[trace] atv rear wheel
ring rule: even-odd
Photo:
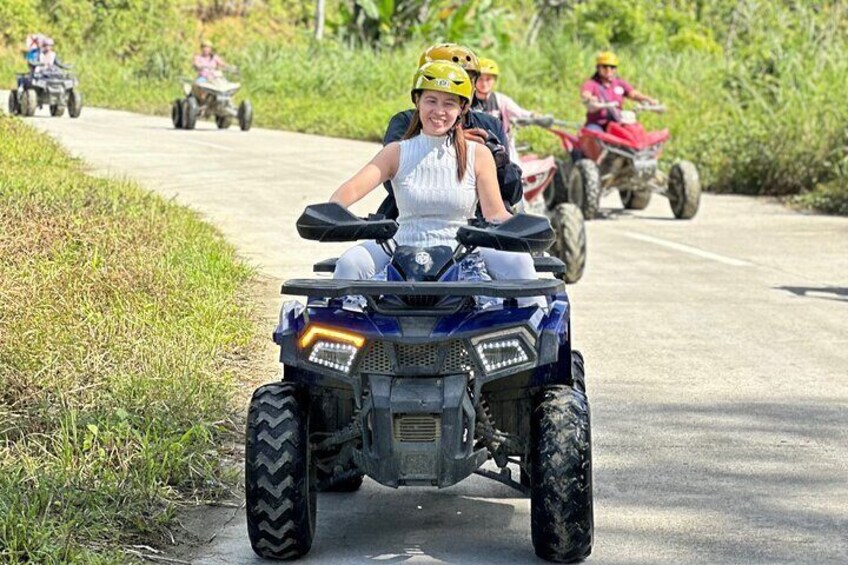
[[[598,215],[601,193],[598,167],[594,162],[588,159],[581,159],[575,163],[570,173],[568,187],[569,201],[580,208],[586,220],[594,219]]]
[[[252,104],[247,100],[243,100],[239,106],[237,115],[239,126],[242,131],[249,131],[252,126],[253,112]]]
[[[567,562],[586,558],[591,552],[593,540],[593,520],[590,417],[588,400],[585,393],[571,386],[555,385],[541,392],[532,415],[531,430],[531,534],[535,551],[538,556],[549,561]]]
[[[197,100],[194,96],[190,95],[182,102],[182,128],[189,130],[194,130],[199,112],[199,105]]]
[[[77,118],[81,115],[81,111],[83,106],[83,100],[82,93],[75,89],[69,91],[68,96],[68,112],[70,118]]]
[[[563,161],[557,158],[556,163],[557,168],[554,174],[553,180],[546,189],[543,194],[544,199],[547,211],[555,209],[558,205],[569,201],[568,196],[568,182],[566,170],[567,164]]]
[[[232,122],[232,117],[228,115],[222,116],[216,116],[215,120],[216,124],[219,129],[227,129],[231,126]]]
[[[258,388],[254,393],[249,408],[246,433],[245,475],[246,509],[249,539],[254,552],[261,557],[275,559],[294,559],[309,553],[314,537],[317,498],[315,487],[316,469],[310,453],[309,438],[310,421],[309,399],[303,389],[290,383],[273,383]]]
[[[650,202],[652,193],[648,190],[643,191],[619,190],[619,194],[624,208],[630,210],[642,210],[646,208]]]
[[[33,89],[29,89],[24,91],[21,101],[22,105],[21,114],[30,117],[34,115],[38,106],[38,97],[37,92]]]
[[[551,219],[552,226],[556,235],[556,239],[553,250],[558,258],[566,264],[566,271],[563,277],[565,283],[575,283],[581,278],[585,268],[587,250],[585,224],[582,212],[576,205],[569,203],[558,204],[555,209]]]
[[[701,186],[697,169],[694,164],[688,161],[681,161],[673,165],[669,174],[667,195],[673,212],[677,219],[692,219],[698,211],[701,192]]]
[[[60,117],[64,115],[65,110],[65,106],[57,105],[50,105],[50,112],[51,116],[56,117]]]
[[[11,90],[9,94],[8,103],[8,113],[13,116],[21,113],[21,106],[17,90]]]
[[[173,127],[177,129],[182,129],[182,103],[180,99],[176,99],[172,104],[171,113]]]

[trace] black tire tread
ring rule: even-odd
[[[569,201],[575,203],[580,202],[580,206],[585,220],[591,220],[597,218],[599,213],[601,192],[599,171],[597,165],[592,161],[588,159],[580,159],[575,163],[569,176]],[[582,194],[577,196],[573,193],[579,188]],[[579,185],[575,184],[579,181]]]
[[[591,553],[594,532],[592,507],[591,440],[589,405],[585,393],[570,386],[558,385],[549,387],[543,391],[533,414],[532,424],[533,450],[532,454],[531,531],[534,548],[538,557],[555,562],[571,562],[583,559]]]
[[[684,160],[674,164],[669,175],[669,181],[668,194],[671,207],[674,214],[677,219],[692,219],[698,212],[701,194],[701,185],[697,169],[692,162]],[[681,199],[672,186],[673,179],[679,176],[679,182],[683,182],[681,188],[683,192]]]
[[[246,439],[245,482],[248,532],[253,550],[259,556],[272,559],[296,559],[308,553],[313,542],[315,499],[309,488],[308,409],[306,395],[297,386],[287,383],[272,383],[255,390],[249,409]]]
[[[555,208],[552,219],[552,223],[556,234],[555,250],[557,255],[566,265],[566,271],[563,277],[564,282],[572,284],[580,280],[585,269],[587,254],[587,246],[585,224],[582,212],[576,205],[568,203],[562,203]]]
[[[629,210],[643,210],[650,204],[652,193],[648,190],[641,191],[625,190],[620,190],[619,192],[623,207]]]

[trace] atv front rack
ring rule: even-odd
[[[454,282],[394,282],[362,280],[306,279],[292,279],[284,283],[281,290],[283,294],[315,297],[336,298],[353,295],[370,296],[390,295],[395,296],[442,296],[469,297],[482,296],[500,298],[514,298],[555,295],[564,291],[564,284],[558,279],[521,279],[504,281]]]

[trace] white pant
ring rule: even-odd
[[[368,280],[384,269],[391,259],[376,242],[368,241],[346,250],[338,259],[333,275],[334,279],[359,280]],[[486,248],[477,248],[486,265],[486,269],[491,277],[496,280],[533,279],[537,278],[532,256],[528,253],[503,251]],[[519,306],[537,304],[542,307],[547,307],[547,300],[542,297],[529,297],[518,299]]]

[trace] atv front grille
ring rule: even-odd
[[[433,442],[438,440],[441,436],[440,416],[431,414],[399,414],[394,416],[393,425],[393,432],[396,440],[402,442]]]
[[[445,342],[424,344],[401,344],[377,341],[372,343],[364,354],[359,366],[359,371],[364,373],[379,374],[401,374],[407,372],[414,372],[418,374],[449,374],[466,373],[472,370],[473,366],[469,352],[463,340],[453,340]]]

